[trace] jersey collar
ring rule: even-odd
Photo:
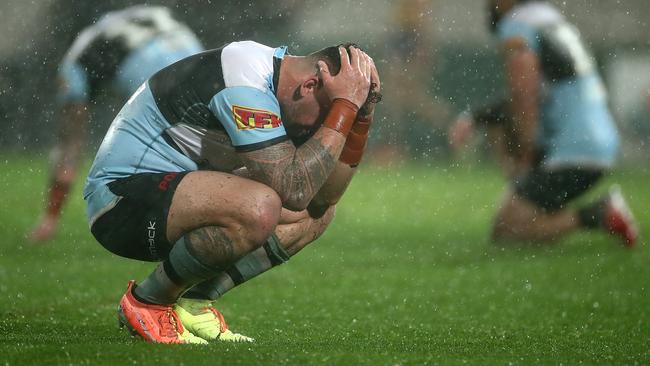
[[[282,46],[277,48],[276,47],[273,57],[273,76],[271,85],[271,89],[274,95],[276,95],[277,91],[281,65],[282,60],[287,52],[287,46]]]

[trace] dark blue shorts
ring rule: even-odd
[[[539,167],[535,167],[523,177],[517,178],[513,181],[515,192],[518,196],[525,199],[548,212],[558,211],[565,208],[568,203],[581,195],[593,187],[600,179],[603,175],[603,170],[591,169],[569,168],[554,170],[546,170]]]
[[[113,208],[98,218],[91,227],[91,231],[98,242],[108,250],[117,255],[128,258],[145,261],[158,261],[166,259],[172,246],[166,235],[168,214],[176,188],[188,172],[171,172],[169,173],[145,173],[137,174],[111,182],[107,186],[114,194],[121,198]]]

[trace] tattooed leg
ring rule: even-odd
[[[296,254],[310,243],[316,240],[326,229],[331,222],[334,216],[335,209],[332,205],[321,218],[315,219],[309,216],[308,211],[296,212],[283,210],[280,223],[277,227],[275,234],[271,236],[263,246],[247,254],[233,265],[213,278],[196,285],[186,292],[182,297],[186,298],[216,300],[233,288],[246,282],[264,272],[287,261],[292,256]]]
[[[231,239],[218,227],[213,226],[196,229],[184,236],[176,242],[167,259],[134,290],[134,295],[145,302],[159,304],[172,304],[188,289],[201,282],[214,277],[234,262],[238,254]]]
[[[281,205],[279,198],[275,192],[269,188],[253,181],[218,172],[199,171],[187,174],[176,189],[168,215],[167,226],[167,236],[170,241],[175,243],[167,259],[144,281],[134,290],[134,294],[145,302],[160,304],[170,304],[175,302],[182,293],[193,285],[214,277],[247,253],[260,247],[274,230],[279,220]]]
[[[235,259],[244,254],[243,252],[246,248],[236,250],[235,245],[231,239],[225,235],[222,229],[215,226],[198,228],[185,235],[184,238],[189,247],[206,265],[223,268],[232,263]]]

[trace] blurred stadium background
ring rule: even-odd
[[[472,0],[445,1],[441,0],[305,1],[185,1],[149,1],[149,3],[167,5],[196,31],[207,48],[216,47],[233,40],[253,39],[273,46],[287,44],[294,53],[299,54],[345,40],[355,40],[368,49],[378,62],[385,86],[386,100],[380,111],[385,118],[372,138],[375,147],[389,147],[387,158],[445,159],[448,155],[445,143],[445,130],[452,117],[469,105],[479,105],[502,96],[500,68],[496,61],[496,53],[486,27],[485,2]],[[0,148],[24,151],[45,151],[55,137],[55,75],[57,64],[79,31],[107,11],[138,3],[124,0],[93,1],[53,0],[37,1],[5,0],[0,5],[0,21],[3,35],[0,39],[0,112],[4,130],[0,137]],[[594,51],[609,88],[613,109],[625,137],[623,160],[637,162],[647,156],[650,136],[650,42],[647,16],[650,12],[650,3],[643,0],[612,1],[604,0],[554,1],[581,31]],[[99,109],[95,115],[94,144],[100,139],[115,113],[114,109]]]

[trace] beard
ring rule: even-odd
[[[301,116],[305,113],[297,113],[295,105],[286,107],[280,104],[281,113],[284,127],[288,137],[291,139],[295,146],[299,146],[311,138],[321,126],[327,114],[327,108],[321,108],[317,117],[312,117],[317,121],[312,124],[307,124],[296,122],[299,119],[294,116]]]
[[[297,147],[303,144],[313,136],[320,126],[316,125],[310,126],[305,126],[297,124],[292,123],[288,120],[285,124],[285,128],[287,135],[291,140],[294,144]]]

